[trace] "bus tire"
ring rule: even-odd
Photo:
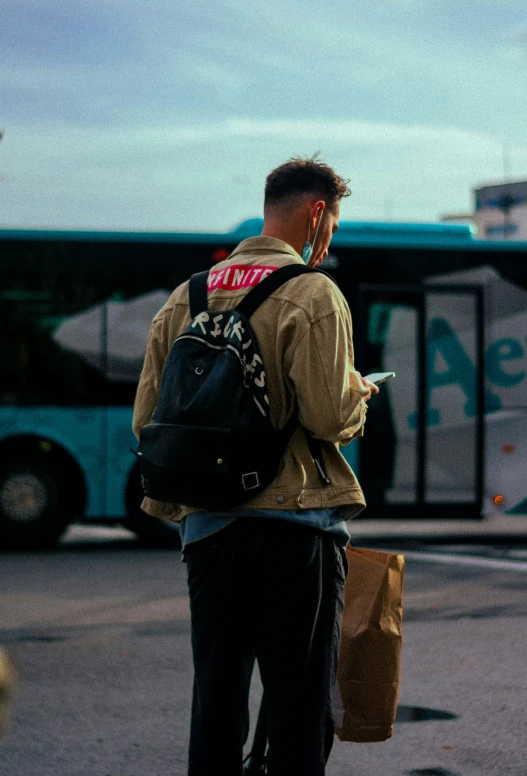
[[[143,498],[143,494],[140,482],[140,471],[137,464],[131,472],[128,483],[126,497],[127,517],[121,521],[123,526],[135,533],[143,545],[163,547],[181,547],[181,541],[179,527],[176,522],[150,516],[143,511],[140,506]]]
[[[69,521],[64,519],[64,506],[59,482],[56,472],[38,462],[15,462],[0,469],[0,546],[7,548],[38,548],[53,547],[65,529]]]

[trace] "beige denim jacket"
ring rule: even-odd
[[[363,398],[367,393],[354,366],[351,316],[347,302],[335,284],[322,274],[310,274],[291,279],[264,301],[251,318],[251,326],[258,342],[266,373],[272,425],[282,428],[289,417],[298,409],[299,426],[294,431],[275,480],[262,492],[246,503],[247,509],[302,510],[342,506],[345,518],[351,518],[365,507],[364,496],[355,475],[339,451],[339,444],[346,444],[363,433],[367,406]],[[215,266],[209,275],[209,310],[231,310],[253,285],[273,269],[292,263],[304,263],[296,251],[286,243],[271,237],[253,237],[243,241],[226,260]],[[190,325],[188,281],[177,287],[152,322],[148,337],[147,349],[134,407],[133,430],[136,435],[150,421],[156,406],[164,362],[174,339]],[[197,508],[163,503],[144,498],[142,509],[153,516],[178,521]],[[331,486],[322,483],[308,448],[305,429],[321,440],[324,459]]]

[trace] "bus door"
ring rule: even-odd
[[[357,364],[362,374],[383,371],[395,371],[396,378],[380,386],[380,393],[369,402],[365,437],[359,441],[359,474],[368,506],[365,517],[428,517],[443,518],[480,517],[482,509],[484,380],[483,367],[483,307],[482,290],[474,286],[408,286],[364,285],[359,288],[358,305],[354,317],[356,332]]]

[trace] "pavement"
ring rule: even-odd
[[[190,621],[185,568],[177,549],[143,548],[125,528],[73,525],[59,548],[42,552],[11,552],[0,555],[0,639],[17,667],[18,679],[10,729],[0,743],[0,773],[4,776],[185,776],[192,680]],[[382,744],[335,744],[326,774],[335,776],[527,776],[527,740],[525,736],[525,706],[527,643],[525,637],[527,577],[508,562],[478,557],[479,568],[465,553],[458,564],[429,562],[406,550],[418,535],[432,531],[433,553],[441,555],[448,536],[458,532],[448,551],[452,555],[473,542],[481,542],[481,528],[486,531],[488,545],[472,544],[472,552],[508,551],[503,524],[356,520],[351,526],[357,545],[400,546],[407,556],[402,684],[398,720],[393,738]],[[257,672],[251,689],[250,704],[253,729],[262,691]],[[515,518],[509,535],[526,537],[526,521]],[[514,539],[515,553],[527,542]]]

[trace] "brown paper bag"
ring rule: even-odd
[[[351,548],[348,544],[346,551],[349,569],[345,582],[341,640],[338,667],[338,690],[341,698],[334,703],[335,731],[341,741],[364,742],[382,742],[392,736],[399,693],[402,640],[402,604],[404,561],[404,555],[366,549]]]
[[[9,718],[9,704],[10,698],[13,688],[15,674],[13,666],[6,652],[0,647],[0,738],[5,731]]]

